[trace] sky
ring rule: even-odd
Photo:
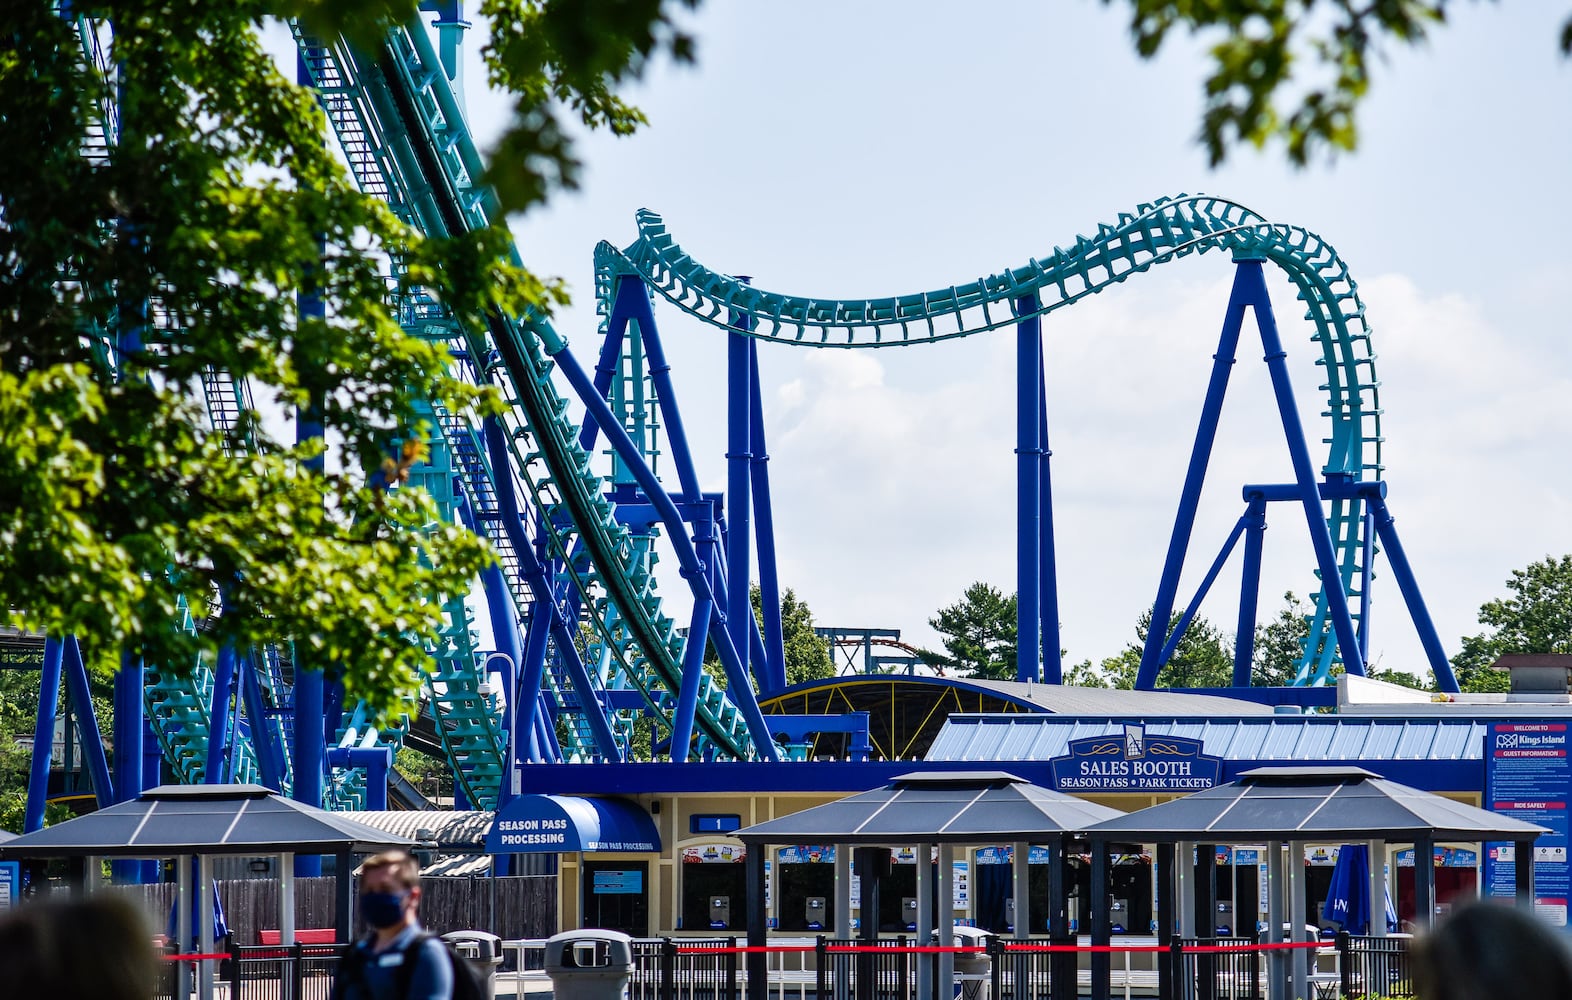
[[[1516,567],[1572,551],[1572,349],[1566,345],[1572,211],[1564,194],[1572,150],[1572,66],[1555,52],[1564,4],[1451,4],[1448,24],[1421,50],[1389,50],[1375,68],[1358,152],[1295,170],[1279,147],[1235,149],[1227,166],[1211,170],[1197,141],[1206,40],[1176,36],[1155,61],[1135,56],[1122,3],[708,2],[682,20],[698,41],[696,66],[658,62],[626,94],[651,120],[636,137],[582,136],[583,186],[512,222],[525,264],[567,282],[577,298],[554,322],[586,363],[596,352],[592,252],[597,240],[631,244],[637,208],[659,211],[682,248],[709,267],[791,295],[878,297],[945,287],[1027,262],[1158,196],[1206,191],[1323,235],[1352,267],[1375,334],[1389,505],[1448,656]],[[1005,330],[936,346],[849,352],[761,344],[760,359],[781,581],[807,602],[820,626],[899,628],[908,643],[937,645],[927,620],[977,579],[1014,591],[1014,336]],[[1134,621],[1153,600],[1233,273],[1224,254],[1164,265],[1044,320],[1063,643],[1069,662],[1112,656],[1134,639]],[[1292,478],[1254,328],[1247,324],[1180,589],[1187,600],[1242,508],[1240,485]],[[706,489],[725,485],[725,335],[660,303],[655,314]],[[1260,613],[1275,615],[1283,591],[1314,592],[1313,560],[1302,514],[1276,506],[1270,515]],[[1325,422],[1309,335],[1286,280],[1272,276],[1271,290],[1316,462]],[[1376,666],[1424,672],[1423,654],[1384,559],[1377,562],[1371,648]],[[507,122],[507,101],[484,88],[478,24],[469,41],[470,124],[483,149]],[[1236,553],[1202,612],[1232,631],[1240,573]],[[686,621],[684,585],[668,558],[661,577],[668,612]]]

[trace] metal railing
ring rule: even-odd
[[[996,1000],[1072,1000],[1091,988],[1093,958],[1107,958],[1112,997],[1156,996],[1168,1000],[1267,1000],[1275,949],[1311,949],[1310,994],[1318,1000],[1366,1000],[1413,997],[1408,936],[1370,937],[1342,934],[1333,942],[1284,943],[1243,938],[1172,938],[1164,945],[1151,938],[1129,940],[1100,948],[1079,943],[1075,937],[1027,939],[986,938],[983,948],[920,946],[907,936],[877,939],[773,938],[764,952],[769,1000],[906,1000],[917,997],[921,978],[933,984],[933,999]],[[719,938],[636,938],[627,1000],[747,1000],[746,948],[735,937]],[[298,944],[239,946],[209,958],[229,1000],[328,1000],[343,944]],[[503,964],[496,970],[499,992],[522,995],[529,989],[550,989],[544,966],[545,938],[501,941]],[[178,1000],[176,960],[165,960],[156,1000]],[[955,983],[939,984],[940,953],[953,954]]]
[[[1340,973],[1340,997],[1344,1000],[1357,1000],[1364,997],[1403,998],[1415,996],[1409,949],[1411,939],[1405,936],[1357,936],[1342,932],[1337,938],[1338,969]]]

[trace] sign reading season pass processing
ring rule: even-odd
[[[1213,787],[1221,782],[1221,758],[1203,754],[1201,741],[1175,736],[1148,736],[1141,725],[1125,725],[1123,733],[1070,741],[1067,754],[1050,761],[1055,789],[1068,792],[1186,792]]]

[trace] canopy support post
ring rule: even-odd
[[[294,852],[281,852],[280,857],[280,893],[279,897],[280,915],[280,942],[282,946],[287,947],[295,943],[295,895]]]
[[[1307,913],[1306,867],[1304,857],[1305,841],[1290,841],[1287,861],[1288,871],[1290,940],[1294,942],[1307,942],[1305,923]],[[1292,997],[1308,997],[1308,966],[1306,949],[1300,948],[1291,951],[1292,983]]]
[[[940,843],[938,849],[939,881],[939,891],[937,911],[937,923],[940,936],[936,944],[947,947],[954,945],[954,889],[953,885],[955,849],[952,843]],[[940,988],[937,993],[947,997],[952,994],[954,978],[954,952],[939,953],[937,980]]]
[[[915,848],[915,875],[916,915],[915,941],[918,946],[926,946],[936,943],[931,940],[935,928],[934,919],[934,889],[933,844],[920,841]],[[931,954],[920,953],[916,963],[917,997],[923,1000],[934,996],[933,987],[933,963]]]

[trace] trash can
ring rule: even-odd
[[[551,981],[555,1000],[622,1000],[633,970],[632,937],[621,932],[592,928],[561,932],[546,941],[544,960],[545,970]]]
[[[955,990],[954,995],[965,1000],[983,1000],[988,994],[987,987],[991,979],[991,960],[986,951],[988,931],[981,928],[966,926],[958,926],[951,929],[953,947],[979,949],[973,953],[959,952],[954,955]]]
[[[503,961],[499,936],[478,930],[453,931],[442,935],[443,940],[452,944],[459,954],[471,960],[485,975],[486,1000],[494,1000],[496,993],[496,978],[498,969]]]

